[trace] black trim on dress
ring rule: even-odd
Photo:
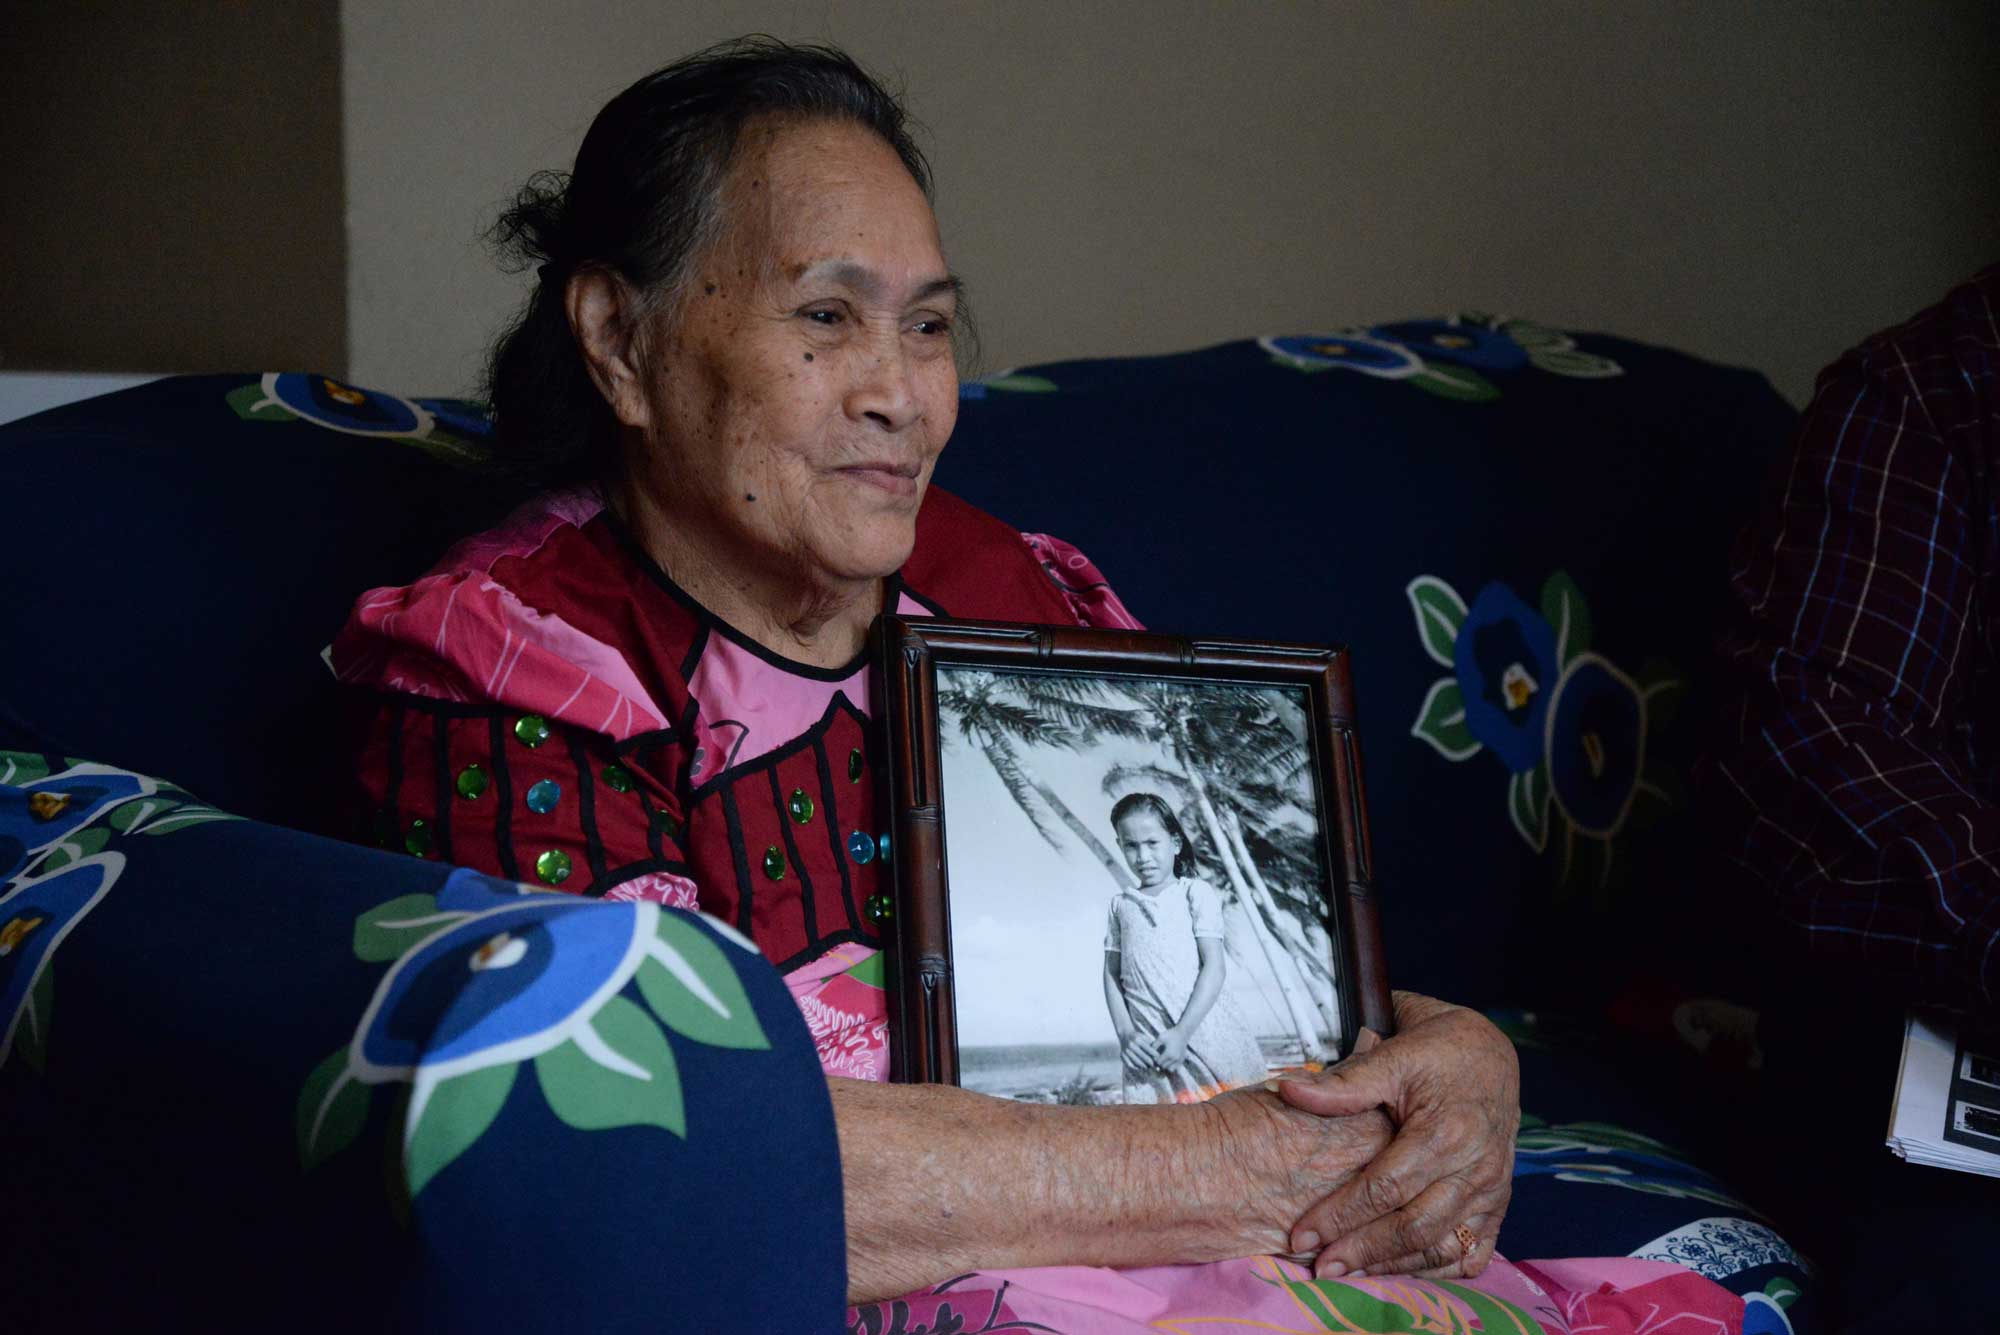
[[[838,932],[811,943],[804,949],[787,959],[774,963],[774,967],[782,974],[806,965],[828,953],[837,946],[851,942],[879,949],[882,944],[881,937],[856,929]]]
[[[847,664],[829,669],[791,659],[764,646],[709,610],[677,584],[641,545],[620,517],[608,506],[601,514],[615,540],[654,582],[705,628],[777,668],[812,680],[840,682],[866,666],[868,659],[865,647]],[[904,588],[899,571],[884,579],[884,607],[893,611]],[[683,684],[692,680],[691,666],[699,660],[699,644],[682,673]]]
[[[512,844],[511,827],[512,780],[510,768],[505,757],[506,724],[503,715],[495,711],[489,718],[489,736],[496,802],[495,833],[497,861],[502,877],[511,880],[520,881],[519,867]]]
[[[643,875],[658,872],[671,873],[692,881],[692,876],[686,863],[665,859],[643,859],[607,870],[602,879],[596,881],[582,894],[592,898],[603,898],[610,889]]]
[[[584,842],[584,849],[592,878],[592,893],[602,893],[595,888],[606,874],[606,862],[601,838],[596,825],[594,783],[590,757],[574,730],[565,730],[565,738],[572,761],[577,770],[579,823]]]
[[[737,881],[739,899],[737,929],[746,938],[755,940],[751,923],[753,891],[740,817],[732,792],[726,788],[721,795],[727,836]]]
[[[402,826],[400,796],[404,775],[403,746],[404,742],[405,708],[399,703],[392,706],[389,733],[386,743],[388,750],[388,771],[385,784],[384,807],[395,827],[395,838],[391,848],[401,847],[404,834]]]
[[[755,773],[760,766],[772,766],[817,743],[829,729],[835,716],[843,710],[855,718],[865,734],[870,730],[869,720],[847,697],[844,692],[835,692],[819,719],[781,747],[764,753],[732,769],[722,770],[690,789],[688,804],[689,810],[712,790],[742,777]]]
[[[841,833],[841,824],[829,756],[823,733],[813,739],[816,766],[821,789],[824,816],[834,861],[840,873],[842,897],[848,925],[852,927],[861,922],[855,904],[851,874]]]
[[[817,942],[819,935],[814,889],[801,857],[793,832],[794,822],[790,816],[788,802],[782,794],[775,766],[766,771],[785,850],[793,871],[797,873],[804,931],[808,942]]]
[[[435,849],[440,859],[447,863],[456,863],[452,850],[451,821],[456,790],[450,770],[449,721],[441,715],[432,716],[437,817],[435,823]]]
[[[906,594],[935,617],[946,618],[950,615],[940,604],[902,583],[899,574],[898,579],[901,593]],[[887,610],[894,610],[893,606]]]

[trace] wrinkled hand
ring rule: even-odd
[[[1314,1267],[1317,1276],[1406,1273],[1436,1278],[1479,1274],[1489,1262],[1511,1194],[1514,1137],[1519,1125],[1519,1072],[1512,1044],[1477,1012],[1401,991],[1395,996],[1398,1035],[1384,1041],[1364,1030],[1353,1057],[1316,1075],[1280,1081],[1279,1094],[1292,1107],[1335,1118],[1382,1107],[1396,1126],[1395,1139],[1357,1177],[1305,1212],[1291,1232],[1295,1252],[1319,1252]]]
[[[1378,1107],[1353,1116],[1324,1117],[1294,1107],[1261,1084],[1228,1091],[1204,1103],[1186,1106],[1193,1115],[1209,1122],[1231,1168],[1222,1198],[1227,1203],[1208,1221],[1234,1239],[1221,1251],[1189,1250],[1179,1259],[1194,1260],[1286,1253],[1294,1222],[1304,1210],[1356,1178],[1388,1149],[1395,1132],[1390,1120]],[[1200,1183],[1175,1187],[1177,1194],[1201,1187]]]

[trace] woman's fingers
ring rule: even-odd
[[[1408,1253],[1391,1261],[1365,1267],[1368,1276],[1394,1275],[1427,1279],[1473,1277],[1483,1272],[1495,1254],[1487,1216],[1479,1213],[1456,1226],[1434,1244],[1420,1251]],[[1348,1271],[1350,1278],[1360,1272]]]
[[[1336,1067],[1313,1076],[1279,1083],[1278,1094],[1289,1106],[1335,1119],[1380,1106],[1398,1126],[1394,1140],[1363,1169],[1304,1213],[1290,1232],[1294,1251],[1318,1251],[1317,1267],[1324,1276],[1417,1264],[1422,1271],[1461,1263],[1469,1245],[1453,1231],[1480,1216],[1496,1235],[1511,1195],[1512,1147],[1518,1120],[1518,1066],[1511,1045],[1489,1022],[1472,1012],[1412,994],[1397,994],[1398,1033]]]
[[[1328,1240],[1316,1263],[1323,1270],[1338,1264],[1341,1273],[1380,1268],[1406,1256],[1422,1253],[1451,1237],[1451,1228],[1471,1213],[1472,1194],[1465,1180],[1454,1175],[1434,1181],[1417,1181],[1414,1194],[1400,1196],[1409,1189],[1410,1177],[1388,1178],[1390,1187],[1363,1187],[1365,1222],[1342,1226],[1340,1194],[1303,1218],[1298,1226]],[[1373,1194],[1392,1191],[1395,1195]]]
[[[1374,1035],[1365,1029],[1354,1054],[1340,1064],[1309,1075],[1283,1079],[1278,1082],[1278,1094],[1293,1107],[1322,1116],[1346,1116],[1386,1105],[1393,1108],[1401,1099],[1402,1083],[1401,1063],[1394,1048],[1381,1050],[1379,1038],[1364,1048],[1361,1044]]]
[[[1440,1247],[1453,1228],[1478,1215],[1490,1220],[1495,1234],[1511,1196],[1511,1136],[1494,1136],[1461,1111],[1421,1116],[1403,1127],[1391,1145],[1352,1182],[1307,1213],[1294,1232],[1309,1229],[1330,1242],[1322,1258],[1343,1264],[1348,1270],[1377,1267]]]

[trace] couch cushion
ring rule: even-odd
[[[1693,874],[1684,793],[1713,605],[1731,532],[1794,414],[1759,376],[1635,342],[1469,316],[1238,342],[1174,356],[1060,363],[965,385],[959,428],[937,474],[942,484],[1021,527],[1066,537],[1095,560],[1137,615],[1158,629],[1348,643],[1353,649],[1385,936],[1396,983],[1477,1003],[1614,989],[1636,970],[1696,966],[1709,925],[1679,910]],[[319,376],[170,378],[0,427],[0,466],[34,502],[9,515],[19,572],[0,613],[0,678],[0,744],[88,754],[178,777],[209,799],[269,821],[329,830],[341,751],[339,698],[317,657],[361,589],[416,576],[455,538],[497,519],[520,494],[463,469],[484,426],[472,405],[357,389]]]
[[[842,1204],[831,1103],[803,1017],[776,973],[729,929],[655,906],[536,893],[471,872],[228,816],[146,776],[53,756],[0,752],[0,1124],[9,1130],[4,1219],[10,1267],[31,1279],[9,1298],[7,1330],[190,1329],[833,1329],[845,1298]],[[729,1014],[726,1021],[676,977],[701,983]],[[769,1283],[768,1259],[781,1254],[785,1282]]]
[[[145,772],[168,773],[231,810],[293,826],[324,829],[339,782],[341,709],[334,682],[319,657],[361,589],[414,577],[457,537],[503,515],[519,495],[458,468],[482,422],[458,404],[360,393],[317,376],[172,377],[0,426],[0,470],[9,480],[8,529],[15,561],[0,621],[0,746],[103,757]]]
[[[1728,543],[1795,414],[1759,375],[1630,341],[1472,315],[1314,336],[1277,336],[1168,357],[1058,363],[972,385],[938,481],[1008,520],[1065,537],[1090,556],[1136,615],[1155,629],[1346,643],[1352,647],[1382,917],[1393,982],[1469,1002],[1551,998],[1573,1005],[1585,989],[1615,990],[1650,958],[1691,970],[1704,944],[1672,937],[1680,927],[1715,931],[1681,910],[1691,870],[1682,778],[1692,757],[1712,608],[1722,588]]]

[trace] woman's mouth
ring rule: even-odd
[[[914,497],[921,466],[914,463],[895,463],[883,462],[859,464],[839,469],[839,473],[898,497]]]

